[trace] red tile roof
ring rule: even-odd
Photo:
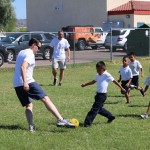
[[[127,14],[150,14],[150,1],[129,1],[129,2],[124,4],[109,11],[108,10],[108,15],[112,15]]]

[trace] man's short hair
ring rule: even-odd
[[[40,41],[35,38],[31,38],[29,42],[29,46],[32,46],[34,44],[38,45]]]

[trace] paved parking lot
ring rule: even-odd
[[[69,63],[66,64],[75,64],[80,63],[91,62],[99,60],[106,59],[111,60],[111,54],[108,50],[104,49],[91,50],[87,49],[88,50],[78,51],[71,51],[71,59]],[[48,61],[50,60],[44,60],[41,58],[37,58],[36,61],[36,66],[43,66],[50,65],[52,64]],[[126,53],[121,51],[122,50],[114,52],[112,54],[112,59],[118,58],[122,58],[122,57],[127,54]],[[5,62],[3,66],[1,67],[4,68],[9,67],[13,67],[16,65],[14,64],[10,64],[6,62]]]

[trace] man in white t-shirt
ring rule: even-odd
[[[70,48],[69,48],[70,46],[67,40],[65,39],[64,38],[64,33],[61,29],[61,31],[58,31],[58,37],[56,37],[51,41],[50,46],[50,63],[52,60],[52,72],[54,77],[54,81],[53,83],[54,87],[56,85],[57,77],[57,70],[59,66],[60,69],[59,84],[57,85],[61,86],[62,85],[62,81],[64,76],[64,69],[66,69],[66,59],[69,63],[70,59]],[[66,56],[65,51],[67,51],[67,59]]]
[[[13,84],[17,95],[19,100],[23,107],[26,107],[25,113],[29,126],[29,131],[33,132],[35,129],[35,127],[33,123],[33,115],[32,110],[33,108],[32,99],[37,100],[41,100],[49,111],[52,112],[52,113],[58,120],[56,124],[58,126],[75,126],[69,122],[61,116],[57,109],[50,99],[44,92],[42,88],[40,86],[33,78],[33,71],[35,64],[35,54],[41,46],[41,42],[36,39],[32,38],[29,42],[29,48],[24,50],[20,51],[17,57],[14,75],[14,80]]]

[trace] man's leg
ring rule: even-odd
[[[31,126],[35,125],[33,123],[33,112],[32,114],[33,104],[31,103],[26,105],[26,109],[25,112],[26,116],[29,126],[31,125]]]
[[[58,69],[54,68],[52,69],[52,73],[54,77],[53,85],[56,85],[57,77],[56,79],[57,75],[57,70]]]
[[[60,69],[60,75],[59,84],[61,84],[64,77],[64,69]]]
[[[50,97],[46,96],[42,99],[42,101],[45,105],[48,110],[59,120],[63,120],[62,116],[61,116],[56,107],[49,98]]]

